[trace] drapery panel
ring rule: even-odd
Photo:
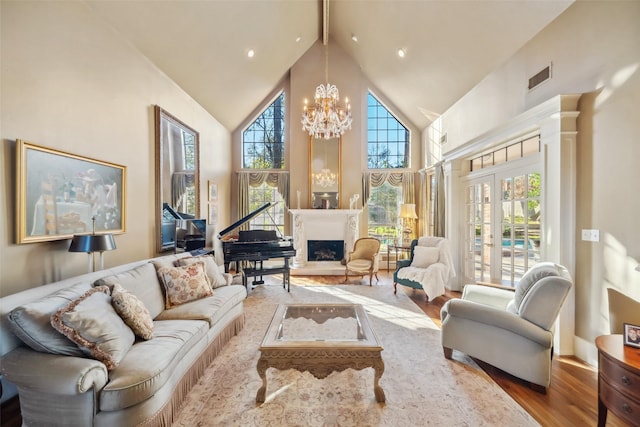
[[[435,166],[435,185],[434,192],[435,190],[434,205],[434,235],[438,237],[445,237],[445,182],[443,162],[438,162]]]
[[[376,188],[381,186],[386,182],[395,187],[402,187],[403,193],[403,203],[415,203],[415,195],[414,172],[365,172],[363,175],[362,186],[363,184],[363,205],[367,204],[370,197],[371,188]]]
[[[258,187],[265,183],[271,187],[275,187],[282,198],[287,208],[289,207],[289,196],[290,190],[289,175],[289,171],[277,172],[270,172],[242,171],[238,173],[238,211],[239,219],[247,216],[250,212],[249,187]],[[239,229],[245,230],[249,230],[249,224],[245,223]]]
[[[182,198],[188,187],[191,187],[195,185],[195,175],[194,171],[181,171],[173,173],[171,179],[172,183],[171,190],[172,207],[178,211],[182,202]]]

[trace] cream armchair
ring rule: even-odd
[[[349,272],[355,273],[355,275],[363,276],[368,274],[369,278],[370,286],[372,285],[372,279],[374,274],[378,282],[379,280],[377,273],[379,268],[379,255],[380,243],[379,239],[368,237],[357,239],[354,245],[353,251],[350,252],[346,258],[345,278],[345,282],[347,281]]]
[[[527,271],[513,291],[479,285],[466,285],[463,291],[462,298],[449,300],[441,309],[442,328],[441,339],[445,357],[451,360],[453,348],[470,356],[483,361],[530,383],[532,389],[544,393],[549,385],[551,376],[551,359],[553,354],[554,324],[561,308],[572,286],[572,280],[565,267],[549,262],[537,264]]]

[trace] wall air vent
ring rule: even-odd
[[[440,144],[443,145],[447,142],[447,135],[446,133],[444,134],[440,137]]]
[[[551,68],[552,64],[549,65],[542,70],[530,78],[528,84],[528,89],[531,90],[539,85],[545,81],[551,79]]]

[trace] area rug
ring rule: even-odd
[[[307,286],[295,285],[295,277],[290,292],[277,285],[262,285],[252,290],[245,302],[246,320],[244,330],[228,343],[187,397],[173,426],[317,426],[321,427],[354,426],[534,426],[538,423],[495,383],[470,359],[455,351],[453,361],[445,359],[442,353],[439,328],[401,291],[394,295],[391,285],[366,286],[359,285]],[[382,343],[385,370],[380,382],[386,396],[386,403],[377,403],[373,391],[373,368],[357,371],[350,369],[332,374],[324,379],[317,379],[307,372],[267,370],[267,395],[264,404],[255,404],[256,393],[262,383],[256,370],[260,345],[278,303],[363,303],[373,328]]]

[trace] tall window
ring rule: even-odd
[[[409,164],[409,131],[398,119],[369,92],[368,94],[367,125],[368,169],[390,169],[407,168]],[[372,186],[368,203],[368,234],[381,240],[383,251],[387,245],[402,237],[402,225],[399,218],[400,205],[403,201],[402,186],[395,186],[387,182],[380,186]]]
[[[265,176],[260,185],[256,182],[252,184],[247,184],[249,206],[242,206],[240,211],[252,212],[270,202],[274,205],[252,218],[249,224],[249,229],[262,229],[267,230],[276,229],[284,236],[285,212],[285,205],[282,197],[277,188],[277,184],[271,180],[265,178],[269,170],[278,169],[284,169],[285,165],[284,151],[285,133],[285,95],[283,91],[242,133],[243,163],[243,168],[253,170],[253,172],[264,171]]]
[[[276,187],[270,186],[265,182],[258,187],[249,187],[249,195],[250,211],[254,211],[269,202],[275,203],[275,206],[267,209],[250,220],[250,229],[258,229],[269,230],[276,229],[284,236],[285,211],[285,207],[281,196]]]
[[[388,244],[392,244],[400,238],[402,230],[399,215],[399,207],[402,201],[402,191],[401,187],[395,187],[386,182],[382,186],[376,187],[371,189],[370,197],[368,203],[368,236],[380,239],[383,251]]]
[[[285,165],[284,156],[285,120],[285,95],[283,91],[244,132],[242,136],[243,156],[243,168],[256,169],[283,169]]]
[[[409,165],[408,157],[409,149],[409,130],[403,125],[370,93],[368,95],[368,114],[367,127],[368,149],[368,169],[396,168],[407,168]]]

